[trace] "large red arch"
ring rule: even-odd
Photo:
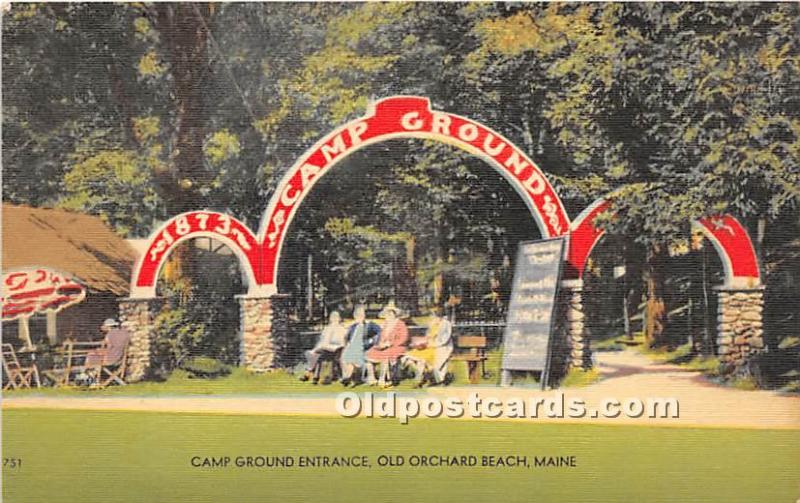
[[[692,222],[694,228],[703,233],[713,245],[721,258],[725,274],[725,286],[737,288],[750,288],[759,286],[761,282],[757,258],[750,238],[746,230],[736,218],[730,215],[720,215],[700,219]],[[565,280],[577,280],[581,279],[591,252],[603,236],[604,231],[594,225],[595,217],[610,208],[611,203],[605,199],[599,199],[583,211],[572,223],[570,232],[568,254],[565,266]]]
[[[264,292],[276,293],[279,261],[286,231],[302,202],[318,179],[330,171],[332,167],[352,153],[369,145],[397,138],[433,139],[459,147],[483,159],[503,175],[522,197],[535,219],[543,237],[555,237],[568,233],[570,222],[560,199],[537,165],[506,138],[486,126],[454,114],[433,110],[427,98],[416,96],[396,96],[380,100],[373,104],[367,114],[344,125],[324,137],[305,153],[287,173],[277,187],[262,218],[258,237],[262,244],[261,267]]]

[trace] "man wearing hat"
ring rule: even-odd
[[[104,334],[105,347],[88,352],[85,362],[86,367],[105,365],[115,365],[119,363],[124,353],[126,347],[130,339],[130,331],[120,327],[119,323],[115,319],[109,318],[104,321],[99,330]]]
[[[395,364],[405,353],[409,335],[406,324],[399,318],[400,311],[391,300],[378,316],[384,320],[380,333],[380,339],[366,354],[368,378],[368,384],[376,384],[373,365],[380,364],[380,376],[376,383],[381,386],[391,386],[390,367]]]

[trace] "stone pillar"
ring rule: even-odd
[[[130,382],[138,381],[144,378],[151,364],[151,347],[154,334],[154,319],[161,305],[161,299],[142,299],[126,298],[120,300],[119,305],[120,320],[122,327],[131,332],[131,339],[128,347],[126,380]]]
[[[581,280],[574,280],[570,281],[563,281],[561,286],[566,305],[566,326],[567,348],[570,352],[568,360],[568,366],[572,368],[587,368],[591,367],[591,356],[589,339],[586,335],[584,328],[584,314],[582,300],[583,285]]]
[[[240,332],[241,336],[240,347],[240,364],[250,370],[258,372],[265,372],[281,366],[286,352],[286,325],[282,302],[285,297],[280,295],[262,296],[243,295],[237,297],[240,303]]]
[[[718,287],[718,316],[717,353],[720,359],[724,371],[731,373],[749,373],[748,363],[752,356],[763,351],[764,347],[762,324],[763,298],[763,287],[741,289],[724,287]]]

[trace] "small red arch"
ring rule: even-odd
[[[726,281],[726,286],[748,288],[760,286],[760,273],[754,247],[747,231],[735,217],[727,214],[702,218],[693,222],[693,227],[702,232],[714,246],[722,260]],[[589,257],[592,251],[604,234],[604,230],[594,225],[594,221],[599,214],[610,208],[610,202],[601,198],[585,209],[572,223],[569,238],[569,244],[565,275],[565,280],[577,280],[581,279]]]
[[[242,269],[248,280],[248,294],[256,294],[261,283],[260,246],[256,238],[247,226],[238,220],[225,214],[211,211],[195,211],[181,214],[169,220],[150,236],[148,249],[137,261],[132,280],[131,298],[153,298],[156,294],[156,283],[161,270],[171,250],[181,242],[190,239],[200,237],[209,237],[224,243],[232,250],[239,260]]]

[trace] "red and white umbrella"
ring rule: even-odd
[[[44,268],[31,269],[12,271],[4,273],[2,279],[2,321],[14,320],[22,317],[26,318],[38,313],[43,313],[49,311],[59,311],[84,300],[86,296],[85,287],[69,276]]]

